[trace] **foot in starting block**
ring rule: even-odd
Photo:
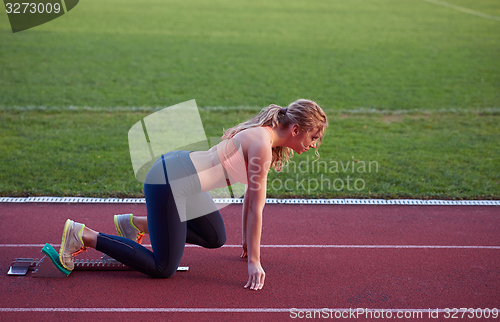
[[[63,267],[59,259],[59,253],[48,243],[43,247],[42,251],[45,255],[42,259],[24,258],[16,258],[9,270],[8,275],[19,276],[27,275],[28,270],[33,270],[32,277],[67,277],[72,272]],[[108,270],[115,271],[132,270],[131,268],[125,265],[105,254],[104,253],[100,260],[74,260],[74,270]],[[189,271],[189,267],[185,266],[180,266],[176,271]]]
[[[58,252],[53,248],[50,244],[46,243],[42,250],[45,255],[37,264],[32,274],[33,277],[66,277],[72,272],[64,268],[60,261]]]
[[[72,272],[63,267],[59,259],[59,253],[48,243],[43,247],[42,251],[46,256],[39,260],[33,270],[32,277],[67,277]],[[116,271],[131,270],[131,268],[125,265],[105,254],[104,253],[100,260],[75,260],[74,270],[109,270]],[[189,267],[185,266],[180,266],[176,271],[189,271]],[[8,275],[14,275],[13,273]],[[32,259],[31,263],[33,263]]]

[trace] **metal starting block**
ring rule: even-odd
[[[26,258],[16,258],[12,263],[8,272],[8,275],[17,276],[25,276],[28,271],[32,271],[32,277],[67,277],[72,272],[65,269],[59,262],[59,258],[55,256],[56,252],[51,245],[46,244],[42,250],[46,255],[40,259]],[[74,259],[74,271],[121,271],[132,270],[131,268],[121,263],[107,255],[104,253],[100,260],[82,260]],[[188,271],[190,267],[184,267],[178,267],[177,271]]]

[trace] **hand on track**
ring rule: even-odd
[[[259,290],[263,288],[265,277],[265,273],[259,261],[256,263],[248,263],[248,267],[249,279],[247,283],[244,287],[246,288],[250,287],[250,290]]]

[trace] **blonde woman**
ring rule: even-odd
[[[271,105],[249,120],[225,131],[222,142],[207,151],[176,151],[167,153],[158,159],[146,176],[144,190],[147,208],[147,217],[120,215],[113,217],[119,237],[100,233],[68,219],[64,227],[60,252],[60,260],[64,267],[70,270],[74,268],[73,257],[87,247],[92,247],[114,258],[127,266],[155,278],[167,278],[175,273],[179,265],[186,242],[208,248],[219,248],[226,242],[226,234],[222,218],[208,191],[238,182],[246,184],[242,215],[242,258],[248,258],[248,281],[243,287],[258,291],[264,286],[265,276],[260,259],[260,245],[262,226],[262,214],[265,203],[267,176],[271,166],[279,171],[295,152],[299,154],[313,148],[318,156],[318,149],[328,125],[326,116],[321,107],[311,100],[300,99],[290,104],[287,108]],[[152,251],[139,244],[145,232],[150,235]]]

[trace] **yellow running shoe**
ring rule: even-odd
[[[69,219],[68,219],[65,224],[63,232],[61,246],[59,252],[59,258],[61,263],[66,269],[70,270],[74,270],[74,257],[86,249],[83,242],[82,237],[83,230],[85,226],[84,224],[77,223]]]
[[[115,227],[120,237],[121,236],[130,239],[140,244],[142,243],[143,239],[145,233],[140,231],[133,223],[133,214],[124,214],[120,215],[115,215],[114,218]]]

